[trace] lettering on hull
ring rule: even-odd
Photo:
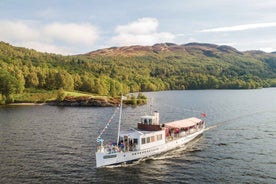
[[[117,155],[107,155],[103,156],[103,159],[108,159],[117,157]]]

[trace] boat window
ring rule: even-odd
[[[152,125],[152,119],[149,119],[149,125]]]
[[[157,140],[159,140],[157,141],[162,140],[162,134],[158,134],[160,135],[157,135]]]
[[[147,119],[144,119],[144,124],[148,124],[148,123]]]
[[[147,137],[147,143],[150,143],[150,137]]]
[[[151,136],[151,142],[155,142],[155,136]]]
[[[142,138],[142,144],[145,144],[145,138]]]
[[[134,143],[134,144],[138,144],[138,139],[133,139]]]

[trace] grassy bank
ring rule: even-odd
[[[58,92],[58,90],[49,90],[51,91],[46,90],[28,89],[26,89],[23,93],[14,95],[14,103],[42,103],[51,101],[56,100]],[[71,92],[67,91],[64,91],[65,95],[65,96],[78,97],[83,96],[90,97],[94,97],[94,95],[92,94],[79,92],[75,91]]]
[[[14,95],[14,104],[39,103],[44,103],[51,102],[51,104],[54,104],[64,106],[81,106],[80,103],[83,106],[107,106],[106,103],[110,104],[111,105],[115,105],[119,103],[120,99],[120,97],[101,96],[89,93],[76,91],[66,91],[62,90],[62,94],[61,95],[59,90],[49,90],[51,91],[44,90],[30,89],[26,89],[23,93]],[[133,106],[146,104],[147,102],[147,98],[141,93],[140,93],[136,96],[132,94],[132,95],[127,96],[127,100],[124,100],[124,104]]]
[[[14,103],[43,103],[48,101],[55,100],[57,96],[57,90],[45,91],[47,90],[32,90],[28,89],[23,92],[24,93],[19,94],[15,94],[14,97]]]

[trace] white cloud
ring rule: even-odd
[[[63,54],[67,55],[74,54],[74,51],[71,49],[63,46],[59,46],[54,44],[42,42],[31,41],[27,41],[25,42],[21,42],[17,43],[17,46],[27,47],[28,48],[32,48],[36,50],[41,52],[54,53],[59,54]]]
[[[130,23],[126,25],[121,25],[117,26],[116,31],[117,33],[122,34],[133,34],[137,35],[144,34],[149,34],[153,33],[157,30],[158,24],[158,20],[154,18],[141,18],[136,21]]]
[[[39,39],[41,35],[40,34],[39,30],[34,28],[35,25],[32,22],[17,20],[14,21],[0,20],[1,29],[0,30],[0,39],[4,41],[17,41],[32,40]]]
[[[78,24],[74,23],[57,23],[42,24],[38,22],[21,20],[0,20],[1,29],[0,30],[0,40],[16,45],[25,47],[30,48],[44,52],[50,52],[64,54],[70,54],[74,53],[71,48],[79,48],[85,46],[92,47],[96,42],[99,38],[99,33],[98,28],[88,23],[82,23]],[[69,47],[68,44],[72,44]]]
[[[158,20],[154,18],[141,18],[137,20],[126,25],[120,25],[116,27],[115,32],[118,34],[110,39],[110,44],[118,46],[134,45],[138,44],[139,45],[151,45],[156,43],[165,42],[173,42],[176,36],[174,34],[167,32],[158,32],[157,27],[158,29]]]
[[[262,23],[250,24],[246,24],[233,26],[225,27],[221,27],[209,29],[205,29],[200,31],[201,32],[226,32],[241,31],[254,29],[265,28],[272,27],[276,27],[276,22],[271,22],[267,23]]]
[[[53,39],[64,42],[72,44],[78,44],[93,45],[99,38],[98,32],[97,28],[87,23],[79,24],[71,23],[67,24],[57,23],[51,23],[53,24],[46,25],[44,28],[45,35],[46,35]]]

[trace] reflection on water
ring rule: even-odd
[[[207,131],[200,137],[181,148],[147,159],[138,161],[130,165],[95,169],[95,160],[96,138],[114,112],[114,108],[76,108],[45,106],[24,106],[0,107],[0,183],[131,183],[259,183],[276,183],[275,171],[276,167],[276,149],[275,145],[276,137],[276,88],[257,90],[207,90],[185,91],[169,91],[153,93],[144,93],[152,100],[153,110],[159,110],[161,123],[193,116],[199,116],[202,111],[207,114]],[[123,130],[136,126],[140,116],[150,111],[150,105],[133,108],[124,108],[122,126]],[[114,117],[103,137],[106,142],[111,142],[116,138],[118,117]]]

